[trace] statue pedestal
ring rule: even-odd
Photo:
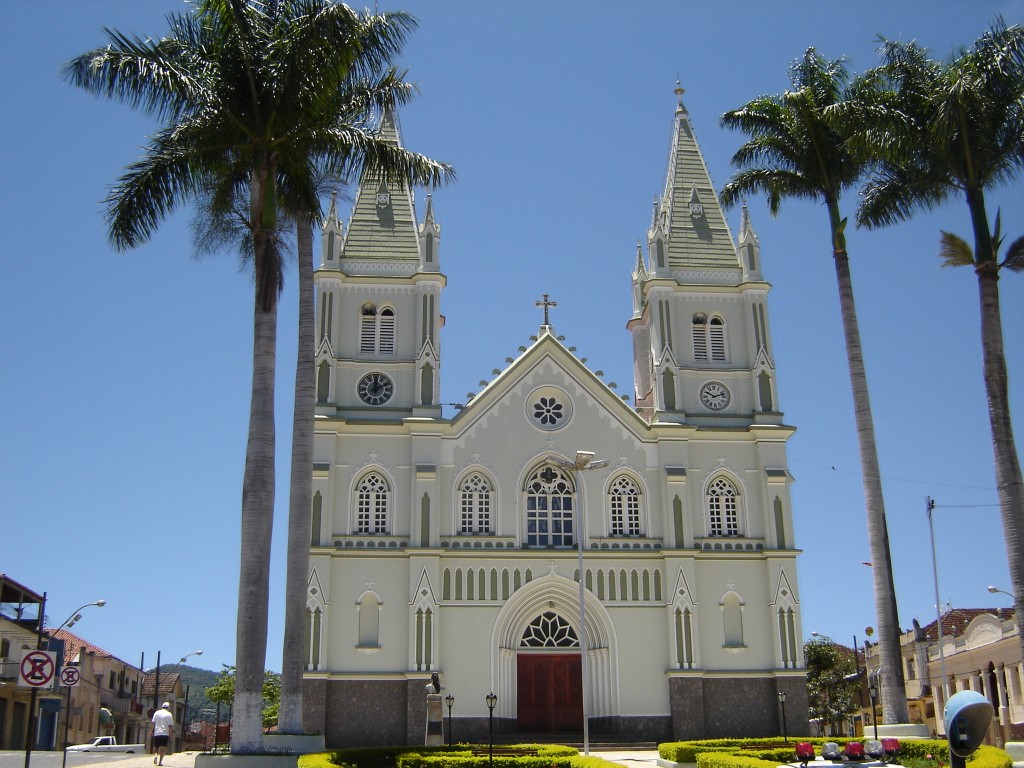
[[[441,693],[431,693],[427,695],[427,707],[425,741],[425,746],[444,746],[443,716],[443,705]]]

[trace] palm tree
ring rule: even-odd
[[[828,61],[811,48],[790,67],[791,89],[780,95],[761,96],[720,118],[724,126],[741,130],[751,137],[731,158],[739,170],[721,191],[723,206],[733,206],[749,193],[764,192],[772,215],[777,215],[784,196],[823,202],[828,212],[832,253],[838,282],[841,314],[853,395],[865,500],[880,653],[884,714],[886,723],[909,722],[899,642],[900,632],[878,458],[844,231],[847,222],[840,214],[841,195],[855,186],[864,172],[864,163],[847,150],[842,136],[830,126],[830,117],[856,103],[866,85],[859,79],[850,82],[843,60]]]
[[[909,219],[916,210],[929,210],[960,194],[966,201],[973,230],[974,248],[955,235],[943,232],[941,253],[947,266],[972,266],[977,278],[980,303],[983,372],[993,444],[996,480],[1015,604],[1024,606],[1024,486],[1012,428],[999,298],[999,276],[1002,269],[1024,270],[1024,238],[1017,239],[1000,259],[1002,240],[998,211],[992,229],[986,209],[985,192],[1018,176],[1024,167],[1024,27],[1008,26],[999,18],[969,50],[960,49],[948,63],[932,61],[926,49],[914,43],[883,41],[873,112],[868,127],[853,139],[858,148],[881,161],[868,180],[857,216],[858,223],[873,228]],[[1024,612],[1017,610],[1018,639],[1024,654]]]
[[[262,751],[262,684],[266,651],[270,547],[274,501],[274,387],[277,302],[283,273],[276,230],[281,199],[304,201],[300,209],[293,201],[292,210],[317,211],[319,206],[312,174],[316,164],[339,171],[353,166],[358,160],[385,157],[408,169],[402,158],[383,142],[369,142],[337,120],[340,92],[358,52],[359,15],[344,6],[317,0],[201,0],[193,12],[168,16],[169,34],[156,42],[107,30],[108,45],[75,58],[65,66],[66,79],[92,93],[112,97],[155,117],[164,124],[149,141],[144,156],[130,166],[106,199],[109,237],[119,251],[145,243],[170,211],[209,192],[222,208],[247,191],[249,205],[243,216],[252,244],[255,291],[253,318],[253,370],[249,430],[242,490],[241,556],[236,641],[236,691],[231,746],[236,754]],[[391,15],[399,28],[412,22],[404,14]],[[438,181],[443,169],[439,164],[432,175]]]

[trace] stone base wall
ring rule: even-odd
[[[323,732],[326,748],[418,743],[410,740],[409,706],[411,697],[407,693],[408,680],[354,681],[305,680],[303,691],[304,726],[306,730]],[[418,724],[421,745],[424,722]],[[425,694],[422,704],[425,719]],[[422,693],[422,682],[417,686]]]
[[[591,742],[609,741],[658,742],[726,737],[779,737],[783,734],[782,713],[777,692],[786,690],[787,736],[809,735],[805,678],[795,676],[775,679],[770,677],[728,678],[670,677],[670,715],[592,719],[590,725]],[[305,727],[309,732],[322,731],[327,749],[350,746],[423,745],[425,736],[427,704],[424,679],[392,680],[304,680],[303,698]],[[450,725],[455,743],[488,743],[490,726],[487,716],[458,717],[450,724],[444,711],[444,743],[448,742]],[[545,734],[518,733],[515,719],[494,718],[494,737],[498,744],[512,740],[544,740]]]
[[[783,734],[783,713],[778,694],[780,690],[786,692],[785,715],[785,729],[788,736],[809,735],[808,708],[805,677],[772,678],[768,677],[730,678],[672,677],[670,681],[670,703],[672,714],[672,740],[682,740],[737,737],[777,737]]]

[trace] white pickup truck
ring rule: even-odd
[[[116,737],[110,736],[100,736],[88,743],[71,746],[67,747],[67,751],[83,752],[120,752],[132,754],[135,753],[146,753],[146,744],[118,744]]]

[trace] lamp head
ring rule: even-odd
[[[106,605],[106,601],[103,599],[101,599],[92,604],[98,607],[103,607]]]
[[[594,459],[595,453],[591,451],[587,451],[577,450],[575,458],[575,462],[578,468],[582,468],[585,467]]]

